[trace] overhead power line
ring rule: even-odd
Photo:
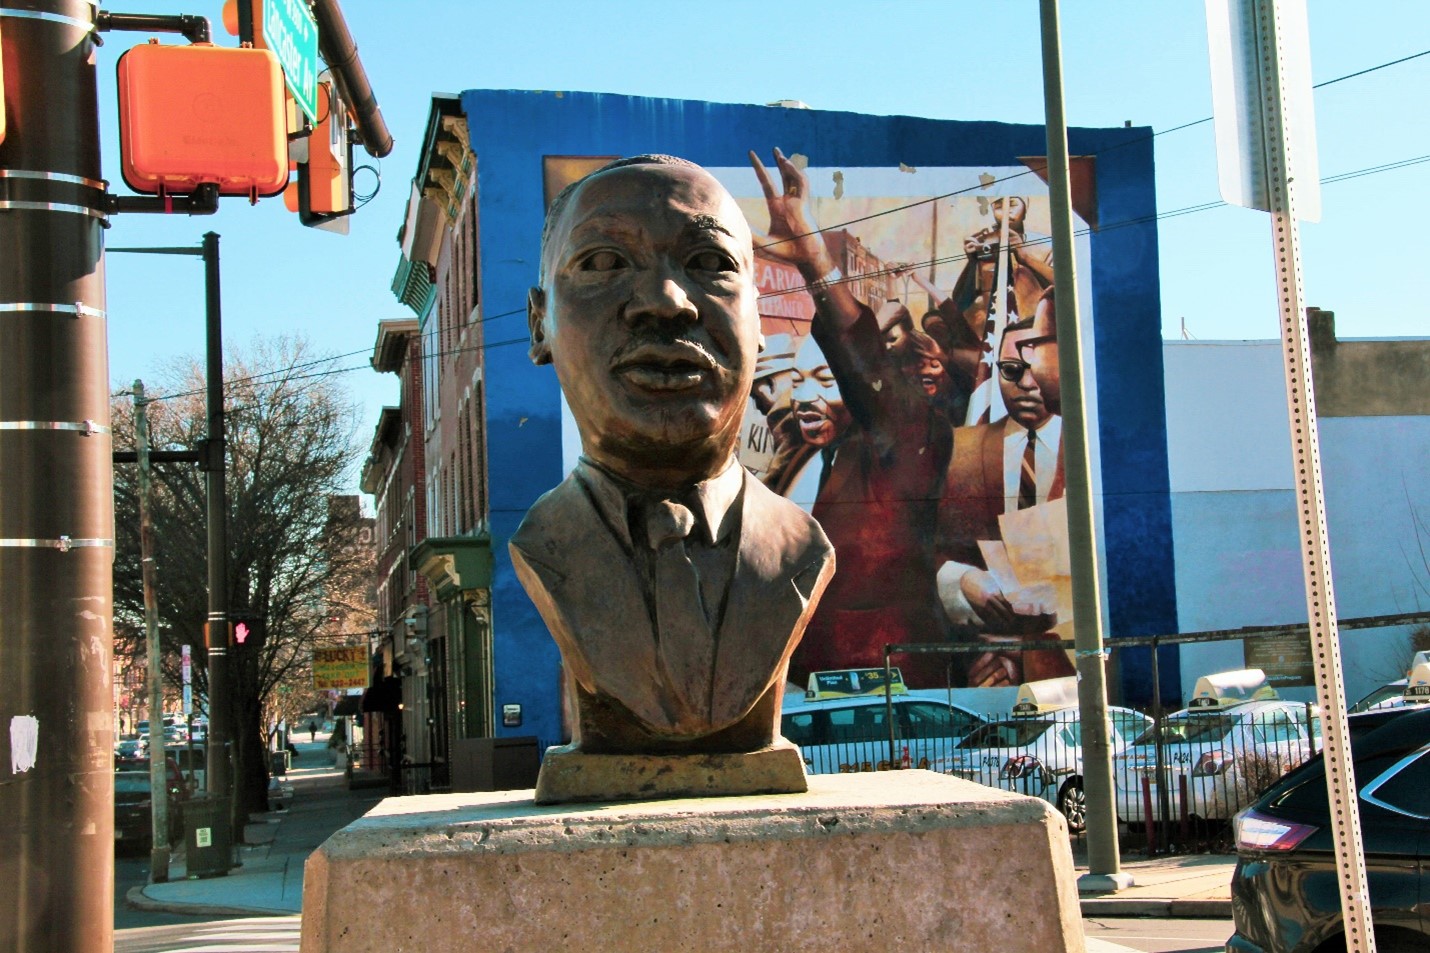
[[[370,349],[364,348],[227,381],[226,386],[252,382],[298,381],[370,369],[370,363],[327,369],[308,374],[291,375],[291,371],[368,353]],[[987,187],[1033,174],[1029,169],[996,179],[987,186],[974,186],[911,202],[896,207],[816,229],[806,234],[820,234],[972,192],[984,191]],[[1151,215],[1100,225],[1100,232],[1193,214],[1225,206],[1226,202],[1218,200],[1188,206]],[[1333,184],[1430,162],[1430,154],[1323,177],[1321,184]],[[845,276],[833,283],[845,283],[885,276],[914,268],[965,261],[968,255],[958,254],[920,262],[900,263],[898,267]],[[1428,49],[1314,84],[1314,90],[1389,68],[1430,55]],[[1098,156],[1212,121],[1212,117],[1205,117],[1107,147]],[[441,357],[529,342],[528,336],[426,353],[426,357]],[[524,306],[480,317],[475,325],[527,313]],[[202,394],[202,388],[149,398],[149,403]],[[781,296],[807,290],[806,285],[760,295],[761,299]],[[756,247],[769,248],[804,236],[792,236]],[[1029,246],[1046,243],[1050,238],[1024,242]],[[111,395],[117,398],[128,396],[127,390]],[[1074,234],[1087,235],[1092,229],[1084,228]],[[425,333],[436,335],[436,329]]]

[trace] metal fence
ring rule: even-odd
[[[450,789],[449,768],[447,762],[430,762],[428,763],[403,763],[394,766],[392,776],[392,795],[399,796],[428,794]]]
[[[1225,710],[1169,715],[1159,720],[1131,709],[1111,708],[1115,796],[1118,817],[1134,835],[1146,833],[1148,844],[1194,849],[1219,843],[1227,820],[1285,773],[1319,749],[1320,721],[1314,706],[1285,702],[1233,707]],[[1085,832],[1081,725],[1076,707],[1036,714],[990,713],[981,723],[943,705],[904,697],[894,705],[806,706],[783,717],[784,734],[800,746],[810,773],[839,773],[924,768],[1005,790],[1043,798],[1063,813],[1074,836]],[[924,711],[930,705],[944,709],[942,720]]]

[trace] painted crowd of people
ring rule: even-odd
[[[1041,550],[1066,548],[1066,523],[1054,505],[1063,495],[1059,375],[1050,242],[1026,230],[1027,200],[1018,196],[984,200],[993,222],[964,239],[965,265],[951,290],[943,293],[912,266],[893,266],[894,273],[917,284],[930,305],[918,319],[906,303],[889,299],[875,308],[860,300],[814,217],[806,173],[775,149],[776,178],[753,152],[749,154],[769,211],[768,233],[758,253],[797,267],[815,304],[808,335],[769,334],[755,376],[752,400],[771,434],[770,460],[761,477],[769,488],[811,508],[836,550],[837,571],[792,660],[790,677],[798,683],[814,670],[884,665],[885,646],[964,642],[978,646],[970,653],[900,652],[893,657],[910,686],[1006,685],[1073,672],[1065,652],[1017,648],[1020,640],[1044,638],[1070,614],[1059,594],[1057,558],[1044,558],[1034,573],[1013,571],[1010,553],[1033,532]]]

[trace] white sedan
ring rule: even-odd
[[[947,762],[933,765],[934,769],[990,786],[1043,798],[1056,806],[1066,819],[1070,833],[1081,834],[1086,827],[1086,803],[1082,772],[1082,732],[1079,709],[1071,706],[1029,715],[1018,714],[977,727],[954,749]],[[1121,750],[1130,738],[1142,733],[1152,720],[1128,708],[1109,708],[1112,731],[1109,739],[1114,752]]]
[[[1165,783],[1169,820],[1183,814],[1182,789],[1185,777],[1185,812],[1189,817],[1207,820],[1227,820],[1279,777],[1311,756],[1319,746],[1320,716],[1314,706],[1282,700],[1248,702],[1220,708],[1188,708],[1166,717],[1159,731],[1150,728],[1113,759],[1117,814],[1121,820],[1139,825],[1146,821],[1146,804],[1152,804],[1154,817],[1161,816],[1160,803]],[[1162,779],[1156,775],[1158,734],[1162,745]]]

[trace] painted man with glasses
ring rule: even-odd
[[[1009,324],[1002,333],[996,370],[1008,416],[996,422],[957,428],[939,513],[939,554],[944,560],[936,573],[940,599],[951,624],[982,637],[990,647],[969,666],[968,682],[970,686],[1014,685],[1027,681],[1073,673],[1062,651],[1002,649],[998,644],[1045,637],[1057,620],[1057,607],[1046,586],[1026,586],[1007,592],[1007,569],[989,564],[988,554],[1000,552],[1000,519],[1063,497],[1062,417],[1049,407],[1048,394],[1059,394],[1053,294],[1048,290],[1038,302],[1035,315]]]

